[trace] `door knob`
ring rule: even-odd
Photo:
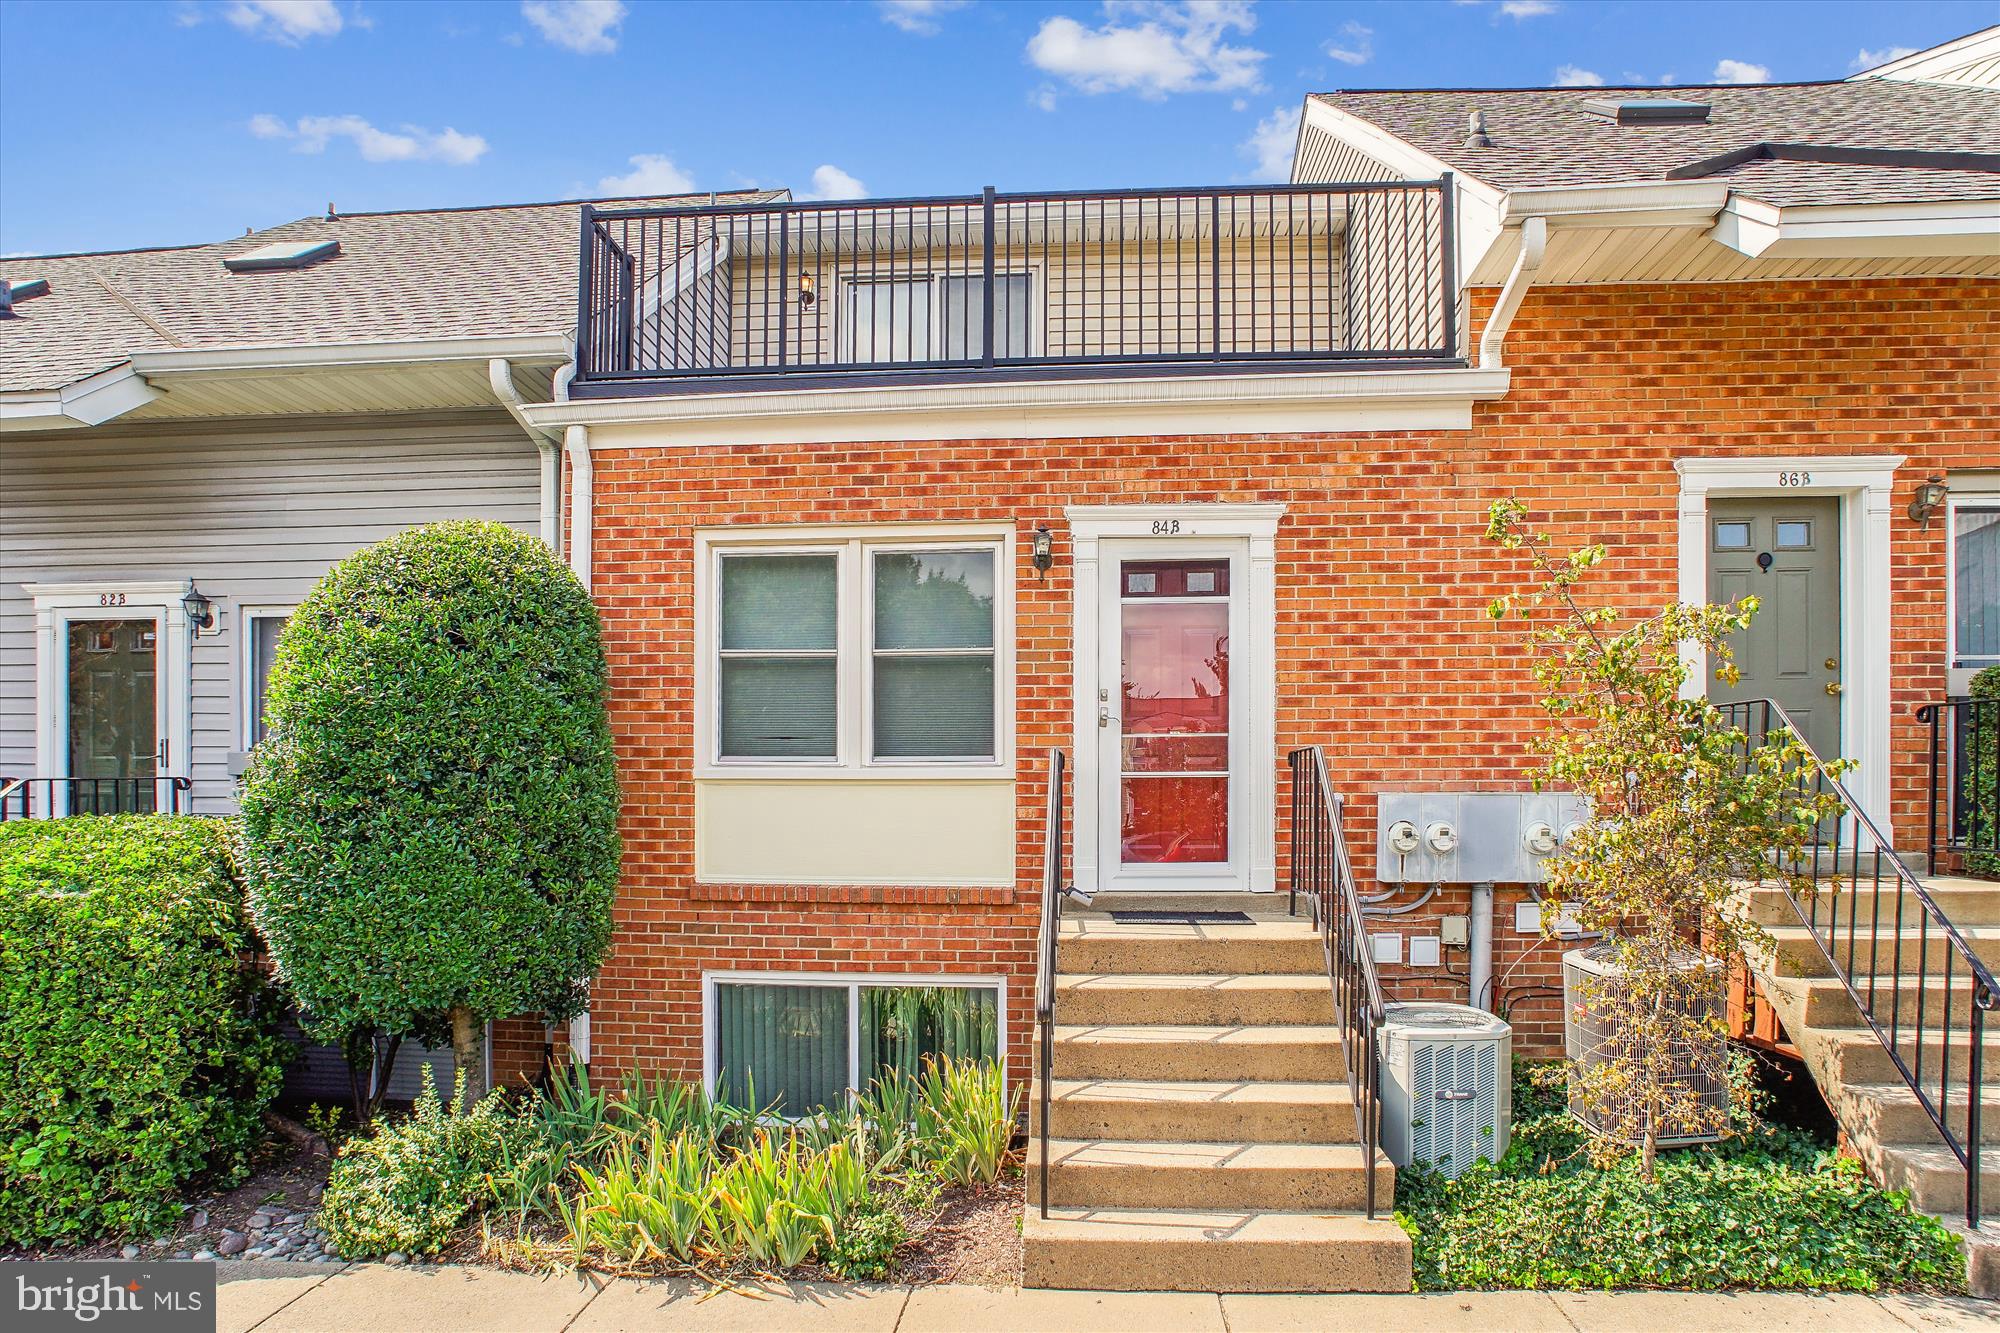
[[[1825,692],[1827,695],[1836,697],[1842,695],[1842,686],[1838,681],[1826,683]]]
[[[1838,659],[1833,657],[1829,657],[1825,659],[1825,666],[1829,671],[1838,669],[1839,663]]]

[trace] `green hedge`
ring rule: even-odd
[[[60,1242],[107,1234],[158,1234],[173,1225],[183,1185],[205,1170],[236,1179],[261,1135],[261,1113],[278,1088],[287,1047],[272,1027],[276,1008],[247,957],[253,948],[227,822],[182,816],[130,815],[0,823],[0,1094],[0,1243]]]
[[[1980,763],[1969,765],[1973,772],[1971,797],[1973,808],[1969,833],[1973,847],[1992,847],[1997,832],[1991,825],[1991,813],[1995,808],[1995,792],[2000,783],[2000,772],[1996,772],[1992,757],[2000,752],[2000,738],[1996,738],[1993,710],[1989,708],[1981,715],[1968,740],[1969,754],[1983,757]],[[1983,669],[1974,676],[1968,694],[1976,700],[2000,700],[2000,665]],[[1968,871],[1973,875],[2000,878],[2000,851],[1971,851],[1966,858]]]

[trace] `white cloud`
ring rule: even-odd
[[[323,152],[334,139],[349,139],[364,160],[374,162],[435,161],[453,165],[472,165],[488,151],[489,145],[482,136],[465,134],[449,127],[437,133],[407,124],[398,131],[381,130],[359,115],[302,117],[292,125],[274,116],[261,113],[251,118],[248,129],[257,138],[290,140],[296,152],[317,154]]]
[[[868,198],[868,189],[860,180],[833,164],[822,164],[812,173],[810,198],[822,200],[841,200]]]
[[[1358,66],[1365,64],[1373,57],[1372,30],[1356,22],[1349,21],[1341,26],[1342,38],[1327,41],[1323,48],[1329,57],[1344,64]]]
[[[1770,82],[1771,72],[1768,67],[1739,60],[1726,58],[1718,62],[1711,77],[1713,82],[1725,84],[1757,84]]]
[[[1154,101],[1174,93],[1209,91],[1255,91],[1261,88],[1260,68],[1268,53],[1224,40],[1231,31],[1249,33],[1257,23],[1250,0],[1184,0],[1183,4],[1157,0],[1105,0],[1105,23],[1092,29],[1065,15],[1047,19],[1027,44],[1027,58],[1038,68],[1089,94],[1128,91]]]
[[[628,11],[623,0],[523,0],[521,11],[524,18],[550,43],[581,54],[609,53],[616,50],[620,34],[618,30]]]
[[[287,45],[298,45],[311,37],[329,37],[339,33],[344,25],[341,13],[332,0],[233,0],[223,12],[224,18],[238,29],[253,36]]]
[[[1904,58],[1915,53],[1917,49],[1903,46],[1893,46],[1878,50],[1860,49],[1849,67],[1853,70],[1858,71],[1870,69]]]
[[[877,7],[883,20],[906,32],[918,35],[934,35],[941,29],[937,19],[942,14],[965,7],[969,0],[878,0]]]
[[[663,154],[638,154],[627,158],[632,170],[621,176],[605,176],[598,181],[597,189],[600,194],[613,197],[634,197],[684,194],[695,190],[693,178]]]
[[[1605,83],[1604,77],[1593,71],[1569,64],[1564,64],[1555,70],[1554,81],[1556,87],[1602,87]]]
[[[1504,0],[1500,7],[1500,13],[1505,16],[1520,21],[1553,13],[1558,7],[1552,0]]]
[[[1301,115],[1299,107],[1279,106],[1257,123],[1248,138],[1239,145],[1239,152],[1253,162],[1253,180],[1260,182],[1289,182]]]

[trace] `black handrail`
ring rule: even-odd
[[[1994,873],[2000,866],[2000,698],[1959,697],[1921,706],[1916,716],[1928,726],[1929,756],[1926,852],[1931,873],[1937,873],[1941,853],[1957,853],[1974,873]]]
[[[1343,829],[1344,801],[1329,784],[1323,747],[1313,746],[1292,750],[1286,758],[1291,770],[1290,900],[1294,913],[1300,892],[1307,894],[1320,938],[1346,1054],[1347,1076],[1364,1152],[1367,1217],[1377,1216],[1376,1163],[1379,1135],[1379,1032],[1386,1008],[1363,920],[1356,881]]]
[[[2000,990],[1988,968],[1846,786],[1830,772],[1785,709],[1772,699],[1714,705],[1730,728],[1742,733],[1746,764],[1777,735],[1782,745],[1787,733],[1810,757],[1797,780],[1815,796],[1832,795],[1845,812],[1816,826],[1810,841],[1785,868],[1811,886],[1803,901],[1788,884],[1780,886],[1833,973],[1966,1174],[1966,1219],[1976,1229],[1979,1217],[1982,1057],[1986,1013],[1995,1008]],[[1955,972],[1971,991],[1964,1033],[1970,1044],[1965,1076],[1956,1092],[1966,1102],[1963,1138],[1952,1127],[1953,992]],[[1908,1018],[1904,974],[1913,932],[1915,948],[1914,1015]],[[1930,990],[1934,952],[1942,961],[1942,1000],[1933,1006]],[[1936,1059],[1934,1075],[1926,1077],[1926,1058]],[[1926,1045],[1936,1044],[1936,1056],[1927,1057]],[[1886,885],[1893,903],[1882,902]],[[1914,903],[1916,921],[1906,920]],[[1848,897],[1842,921],[1843,889]]]
[[[1456,362],[1458,354],[1451,179],[1094,191],[1002,192],[910,198],[581,209],[575,392],[584,396],[751,384],[780,377],[1004,371],[1013,375],[1086,373],[1105,366],[1150,366],[1156,370]]]
[[[192,812],[192,780],[184,776],[153,777],[37,777],[0,780],[0,821],[65,815]]]
[[[1063,797],[1067,760],[1062,750],[1052,747],[1048,753],[1048,788],[1044,832],[1044,866],[1038,948],[1035,1011],[1040,1043],[1039,1098],[1039,1132],[1040,1214],[1045,1220],[1048,1215],[1052,1066],[1059,911],[1058,906],[1063,889]]]

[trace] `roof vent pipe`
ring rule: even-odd
[[[1480,338],[1479,368],[1485,370],[1503,368],[1502,348],[1507,331],[1543,263],[1547,240],[1547,222],[1543,217],[1531,216],[1524,220],[1520,230],[1519,253]]]
[[[1484,112],[1480,110],[1470,112],[1467,137],[1461,146],[1465,148],[1489,148],[1494,146],[1493,141],[1487,131]]]

